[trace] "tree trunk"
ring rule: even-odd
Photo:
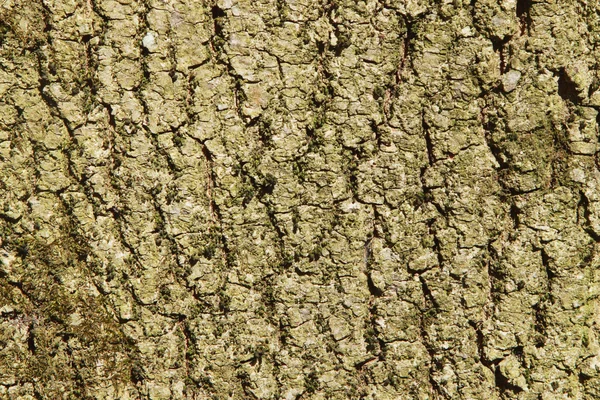
[[[600,399],[600,252],[600,170],[597,164],[598,141],[600,4],[594,0],[553,1],[509,0],[366,0],[0,0],[0,397],[13,399]]]

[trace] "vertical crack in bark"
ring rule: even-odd
[[[504,74],[506,71],[508,62],[506,54],[507,50],[507,45],[512,38],[512,35],[501,39],[497,38],[492,38],[492,42],[493,50],[498,54],[500,61],[499,67],[500,69],[500,74]]]
[[[443,390],[438,383],[435,378],[435,374],[436,370],[441,369],[441,365],[439,363],[436,359],[437,358],[435,349],[434,349],[432,341],[427,331],[426,322],[426,317],[422,315],[420,318],[421,322],[420,331],[421,341],[427,350],[429,358],[428,379],[429,384],[433,393],[437,398],[441,398],[446,399],[448,398]]]
[[[532,307],[535,313],[534,316],[534,329],[537,334],[535,341],[535,346],[539,348],[545,346],[547,338],[547,329],[548,323],[547,318],[548,306],[554,302],[552,290],[552,280],[554,279],[554,275],[549,264],[551,261],[543,249],[533,249],[540,252],[542,263],[546,273],[546,289],[543,295],[538,302],[534,305]]]
[[[482,330],[481,323],[470,320],[468,322],[475,332],[476,336],[476,340],[479,358],[479,360],[482,364],[493,372],[495,368],[493,366],[494,364],[486,357],[485,352],[485,336]]]
[[[36,354],[35,331],[34,333],[35,327],[34,322],[30,323],[30,324],[28,328],[27,343],[28,350],[34,355]]]
[[[198,355],[198,351],[196,345],[196,340],[195,336],[190,328],[188,318],[182,317],[179,322],[181,332],[184,338],[184,350],[185,376],[194,382],[197,388],[201,386],[201,382],[193,379],[192,376],[191,369],[190,369],[194,362],[194,357]]]
[[[585,231],[596,243],[600,243],[600,235],[595,231],[591,220],[590,203],[588,198],[583,191],[580,190],[579,193],[580,198],[578,204],[577,223],[582,226]]]
[[[495,141],[492,135],[497,128],[496,123],[496,116],[492,114],[490,117],[490,110],[495,105],[488,104],[481,108],[480,118],[484,131],[483,139],[490,152],[498,164],[497,170],[509,169],[509,165],[503,156],[503,152],[500,144]]]
[[[246,126],[253,122],[249,117],[245,117],[242,108],[244,103],[247,99],[246,95],[242,87],[243,77],[238,74],[230,61],[224,46],[227,41],[225,26],[225,22],[227,19],[227,12],[216,5],[211,8],[211,14],[213,21],[213,34],[209,42],[213,57],[216,64],[224,67],[224,72],[234,80],[233,96],[235,104],[234,106],[238,117]]]
[[[489,306],[494,307],[501,299],[501,293],[497,290],[500,286],[504,279],[504,275],[499,269],[498,265],[499,261],[499,257],[491,242],[490,243],[487,249],[488,259],[486,263],[489,286],[489,300],[493,303]]]
[[[425,119],[425,111],[423,110],[421,114],[421,123],[425,141],[427,154],[427,158],[429,166],[433,166],[436,161],[434,151],[434,145],[431,137],[430,128],[428,124]]]
[[[217,178],[216,172],[213,165],[214,161],[213,157],[205,143],[201,143],[201,147],[207,168],[207,194],[212,221],[211,221],[219,232],[220,242],[222,249],[222,259],[225,265],[231,266],[233,254],[232,250],[229,245],[227,237],[224,231],[222,215],[221,211],[214,197],[213,191],[216,186]]]
[[[404,24],[406,28],[405,36],[403,42],[403,50],[400,62],[395,76],[394,97],[395,97],[398,85],[402,82],[403,78],[403,74],[409,63],[411,61],[410,56],[411,50],[412,52],[413,41],[416,37],[415,29],[414,26],[416,22],[411,17],[407,15],[403,15]]]
[[[37,53],[38,68],[40,72],[40,76],[38,84],[38,91],[47,108],[52,115],[60,120],[68,133],[70,141],[70,147],[64,152],[68,165],[68,170],[73,180],[78,184],[83,186],[82,181],[82,177],[79,177],[75,170],[75,165],[72,160],[70,153],[75,142],[74,130],[78,127],[73,127],[68,119],[63,116],[60,110],[59,105],[45,90],[50,84],[50,82],[45,75],[47,72],[44,66],[45,56],[40,49]],[[39,175],[39,169],[36,168]],[[40,165],[37,163],[36,167]]]
[[[428,352],[430,361],[429,366],[429,383],[434,394],[440,398],[448,399],[446,393],[435,379],[435,375],[436,371],[442,368],[441,364],[438,357],[434,342],[429,334],[428,325],[431,321],[435,319],[435,315],[440,311],[440,306],[435,299],[425,279],[420,274],[418,277],[423,295],[425,308],[421,310],[420,319],[420,326],[419,330],[422,342]]]
[[[516,15],[520,22],[521,26],[521,34],[531,35],[532,20],[531,13],[531,8],[534,0],[517,0],[516,9]]]
[[[364,273],[366,277],[369,294],[368,310],[369,314],[367,321],[367,325],[365,328],[365,339],[367,343],[367,351],[374,356],[370,357],[354,365],[363,381],[366,377],[364,376],[363,369],[366,365],[374,360],[385,361],[386,357],[387,347],[386,342],[380,337],[380,329],[378,321],[378,313],[376,299],[383,295],[383,290],[375,285],[371,276],[374,258],[373,251],[373,241],[380,236],[376,225],[378,217],[377,206],[372,204],[371,208],[373,215],[371,234],[365,239],[363,249],[363,263]]]

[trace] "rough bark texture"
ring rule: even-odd
[[[15,399],[600,399],[600,252],[600,171],[597,159],[598,144],[600,5],[597,0],[401,0],[0,0],[0,397]]]

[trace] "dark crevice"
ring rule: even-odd
[[[434,198],[432,190],[433,189],[441,186],[427,186],[425,179],[425,175],[429,167],[422,167],[420,170],[420,176],[419,176],[422,188],[422,195],[418,196],[415,200],[415,208],[418,208],[421,204],[426,203],[432,203],[440,215],[444,216],[446,213],[440,204],[434,202]],[[435,220],[430,220],[428,223],[429,228],[431,229]]]
[[[233,91],[236,113],[240,120],[244,122],[245,128],[251,127],[258,122],[258,118],[250,118],[244,115],[243,110],[243,105],[247,100],[247,96],[243,88],[244,78],[238,74],[228,58],[227,53],[224,47],[227,42],[227,35],[225,24],[227,16],[226,11],[215,5],[211,10],[211,14],[213,21],[213,34],[210,39],[214,59],[216,63],[224,67],[228,76],[234,79],[234,84]]]
[[[373,259],[373,242],[374,238],[379,238],[378,231],[374,222],[371,234],[365,239],[363,247],[363,260],[365,272],[367,279],[367,286],[370,294],[369,307],[369,316],[367,328],[365,334],[365,338],[367,342],[367,349],[369,353],[373,354],[381,360],[385,360],[386,344],[379,335],[379,325],[377,322],[377,317],[378,313],[377,306],[375,299],[383,295],[382,289],[377,287],[373,281],[371,274]],[[376,206],[372,205],[375,220],[379,219]],[[373,359],[369,359],[355,366],[359,369],[362,367]]]
[[[0,48],[1,48],[4,42],[4,38],[8,35],[6,34],[12,33],[12,28],[10,24],[5,21],[0,20]]]
[[[37,388],[34,383],[34,389],[33,393],[36,400],[43,400],[47,398],[41,394],[38,388]]]
[[[279,224],[276,218],[275,211],[270,207],[268,207],[267,211],[267,215],[272,226],[277,234],[280,243],[280,247],[283,251],[284,244],[283,242],[286,235],[279,225]],[[320,253],[319,256],[317,257],[320,257]]]
[[[27,340],[27,345],[28,349],[32,354],[36,354],[36,347],[35,340],[34,325],[32,322],[29,326]]]
[[[12,217],[4,213],[0,213],[0,219],[4,220],[9,223],[12,224],[14,224],[18,222],[22,219],[22,215],[20,215],[16,217]]]
[[[357,363],[355,364],[355,368],[358,370],[362,369],[364,366],[371,362],[380,359],[377,357],[370,357],[365,360]]]
[[[376,305],[371,304],[369,307],[369,317],[365,333],[365,341],[367,345],[367,351],[372,354],[376,356],[381,361],[385,360],[386,348],[386,344],[379,336],[379,326],[376,320],[378,313]]]
[[[165,247],[169,248],[172,258],[180,269],[173,275],[178,278],[179,282],[183,287],[187,284],[182,280],[181,271],[184,270],[184,266],[181,260],[181,252],[176,239],[169,233],[167,223],[168,225],[168,217],[162,207],[158,199],[159,190],[157,189],[152,196],[155,213],[155,222],[156,226],[155,230],[161,238],[165,239],[166,243]],[[168,290],[165,297],[169,300]]]
[[[222,249],[225,255],[225,262],[228,266],[232,265],[234,253],[231,251],[227,237],[223,231],[222,224],[222,212],[213,197],[212,191],[216,186],[217,178],[215,170],[213,166],[214,158],[207,146],[203,143],[201,143],[202,152],[206,160],[208,166],[207,187],[211,215],[215,220],[214,222],[217,224],[219,232],[219,236]]]
[[[255,289],[261,293],[261,302],[265,305],[265,309],[264,313],[273,326],[276,326],[280,324],[280,320],[278,316],[277,305],[276,286],[274,282],[274,274],[271,274],[264,277],[259,284],[255,285]]]
[[[257,194],[257,198],[260,200],[267,195],[272,195],[274,190],[277,183],[277,178],[270,174],[265,174],[267,175],[262,176],[261,182],[254,182],[256,185],[258,190]]]
[[[505,274],[499,269],[498,264],[498,259],[499,255],[492,245],[492,242],[490,242],[487,249],[488,257],[486,261],[488,277],[489,281],[490,299],[492,303],[496,303],[499,301],[500,293],[498,289],[502,286],[502,283],[505,279]]]
[[[521,26],[521,34],[527,33],[529,36],[531,33],[532,20],[531,13],[531,8],[533,1],[531,0],[517,0],[516,9],[516,15],[520,22]]]
[[[413,41],[416,37],[416,33],[414,27],[415,21],[411,20],[409,17],[405,17],[406,33],[403,42],[403,50],[399,66],[396,72],[395,81],[396,87],[402,80],[402,75],[409,62],[410,58],[409,56],[413,48]]]
[[[426,145],[427,155],[428,162],[430,166],[435,163],[434,148],[430,132],[430,127],[427,123],[425,119],[425,113],[424,110],[421,114],[421,122],[425,141]]]
[[[524,354],[524,346],[516,346],[511,349],[512,352],[517,358],[520,362],[523,362]]]
[[[432,249],[436,255],[437,263],[437,267],[441,267],[443,263],[443,258],[441,254],[441,244],[436,231],[433,227],[434,220],[431,220],[428,224],[428,229],[431,234],[432,234],[433,238],[433,247]]]
[[[476,336],[476,341],[478,350],[479,360],[482,364],[488,368],[493,370],[493,364],[485,355],[485,338],[480,326],[481,325],[474,321],[469,321],[469,325],[474,329]]]
[[[304,391],[299,397],[296,397],[299,399],[305,397],[302,395],[306,394],[310,394],[314,393],[320,389],[319,376],[316,371],[312,371],[307,375],[305,376],[304,383],[305,390]]]
[[[17,255],[23,260],[28,256],[30,252],[30,248],[29,245],[24,243],[24,244],[17,246],[16,251]]]
[[[248,123],[248,127],[251,127],[255,125],[258,125],[259,138],[265,148],[270,148],[273,146],[272,135],[273,137],[272,124],[270,120],[259,117],[255,117]]]
[[[503,171],[503,174],[499,177],[501,178],[500,182],[504,189],[510,196],[515,196],[524,195],[536,192],[542,189],[539,189],[541,188],[535,187],[531,189],[524,190],[512,187],[509,186],[508,179],[509,175],[507,171]]]
[[[370,122],[370,127],[375,137],[376,142],[377,144],[377,148],[381,149],[381,147],[388,146],[390,145],[390,141],[383,139],[381,131],[378,126],[376,122],[372,119]]]
[[[578,223],[582,223],[583,227],[586,232],[596,243],[600,243],[600,234],[596,233],[592,226],[591,219],[591,213],[589,209],[590,205],[589,200],[585,194],[580,190],[580,199],[578,205],[578,211],[579,209],[578,218]]]
[[[126,228],[124,226],[126,225],[125,216],[125,210],[121,210],[112,206],[111,208],[107,209],[111,214],[116,224],[120,242],[128,250],[137,266],[141,269],[143,268],[142,265],[141,258],[136,248],[127,241],[125,237]]]
[[[136,362],[132,367],[130,373],[130,378],[133,383],[136,384],[144,382],[147,376],[141,363],[140,362]]]
[[[550,284],[551,280],[555,278],[556,276],[554,272],[552,270],[550,265],[551,261],[551,259],[548,255],[544,250],[545,249],[536,249],[540,251],[541,259],[547,275],[548,285],[548,290],[550,290]]]
[[[427,304],[429,304],[429,310],[433,309],[437,310],[441,307],[440,306],[435,299],[428,285],[427,284],[425,279],[422,276],[418,276],[419,280],[421,284],[423,294]]]
[[[113,132],[117,132],[117,126],[115,118],[113,109],[111,104],[103,102],[100,103],[106,108],[106,109],[108,113],[108,122],[110,127],[112,128]]]
[[[538,335],[536,343],[536,347],[542,347],[546,343],[547,318],[548,306],[553,303],[554,299],[552,291],[552,281],[555,277],[555,275],[551,269],[550,264],[550,259],[542,248],[540,252],[542,262],[547,276],[546,281],[546,289],[545,294],[541,300],[537,304],[532,307],[535,312],[535,319],[534,328]]]
[[[512,203],[511,201],[510,208],[510,216],[513,222],[513,229],[518,229],[520,225],[520,220],[519,213],[520,215],[520,210],[513,201]]]
[[[217,54],[217,62],[220,62],[218,57],[224,53],[224,46],[226,42],[224,21],[227,17],[225,11],[217,6],[213,6],[211,9],[211,14],[213,21],[213,34],[210,40],[210,43],[213,49]],[[229,69],[230,65],[225,65]]]
[[[590,376],[584,373],[581,373],[581,371],[578,375],[578,380],[581,385],[584,386],[588,383],[587,382],[593,378],[593,376]]]
[[[506,72],[507,61],[506,58],[506,45],[510,40],[512,36],[508,36],[501,39],[496,37],[491,37],[493,49],[498,54],[500,61],[500,73],[503,74]]]
[[[204,143],[201,143],[202,147],[201,148],[203,154],[206,160],[210,163],[214,162],[212,154],[208,148]],[[212,174],[212,171],[211,172]]]
[[[359,156],[355,153],[351,151],[351,155],[345,163],[345,174],[348,178],[349,184],[350,189],[352,193],[352,198],[357,201],[359,194],[358,190],[359,186],[358,171],[359,160]]]
[[[326,46],[324,42],[319,40],[316,40],[317,50],[319,55],[323,56],[325,54]]]
[[[502,155],[503,155],[503,151],[500,145],[493,137],[493,132],[495,132],[502,129],[502,127],[498,127],[498,116],[494,113],[488,111],[491,106],[487,105],[481,109],[480,118],[484,131],[484,140],[494,158],[498,164],[498,169],[503,170],[508,169],[509,165]]]
[[[247,98],[246,94],[242,86],[242,81],[241,77],[237,76],[236,72],[230,64],[227,64],[230,75],[235,77],[234,91],[234,95],[237,114],[243,122],[244,120],[247,128],[252,125],[252,121],[246,118],[244,118],[242,110],[243,104],[246,102]]]
[[[330,24],[333,28],[333,33],[337,41],[335,45],[327,46],[329,50],[333,51],[334,55],[337,57],[339,57],[345,49],[351,46],[351,42],[350,38],[346,32],[342,31],[343,24],[336,21],[334,16],[339,6],[336,2],[329,2],[324,9],[324,14],[326,14]]]
[[[273,193],[277,184],[277,178],[269,173],[264,174],[254,170],[252,168],[248,171],[244,169],[244,165],[249,165],[245,162],[239,170],[239,172],[242,176],[242,180],[251,187],[244,196],[241,204],[245,207],[254,198],[265,206],[267,217],[277,235],[278,244],[281,257],[284,261],[282,266],[290,266],[291,262],[286,255],[284,238],[287,236],[286,230],[281,227],[277,219],[276,212],[269,198]],[[310,254],[311,261],[316,261],[321,256],[320,251]]]
[[[377,206],[373,205],[374,218],[376,222],[377,226],[374,226],[373,233],[373,237],[383,239],[387,247],[392,248],[394,245],[391,235],[389,226],[386,222],[385,218],[378,210]]]
[[[185,349],[186,375],[190,377],[190,365],[193,365],[194,361],[194,356],[197,354],[196,341],[195,335],[193,333],[190,329],[188,321],[184,320],[181,320],[182,328],[182,332],[184,337],[185,343]],[[199,382],[194,382],[197,384]]]
[[[274,26],[283,27],[285,22],[287,21],[288,5],[287,5],[285,0],[276,0],[276,4],[277,14],[278,18],[273,21],[265,21],[266,24],[267,22],[267,26],[271,26],[268,24],[272,24]]]
[[[371,295],[376,297],[380,297],[383,295],[383,291],[375,286],[371,277],[371,274],[367,274],[367,282],[369,291]]]
[[[339,57],[345,49],[351,46],[351,41],[347,34],[341,32],[340,29],[339,24],[334,24],[334,30],[337,40],[336,46],[332,46],[332,49],[336,57]]]
[[[587,96],[589,97],[593,95],[600,87],[600,80],[598,76],[594,76],[588,90]],[[594,64],[591,69],[597,71],[600,66],[598,64]],[[600,118],[600,114],[598,114],[597,118]],[[596,108],[597,110],[597,107],[593,107]]]
[[[523,389],[520,387],[510,383],[508,379],[501,373],[500,368],[496,367],[495,372],[495,385],[502,394],[506,394],[510,393],[517,394],[523,392]]]
[[[219,7],[215,5],[211,9],[211,14],[213,21],[213,25],[215,34],[219,36],[223,33],[223,27],[220,19],[226,17],[226,14],[224,10]]]
[[[85,48],[85,57],[86,69],[84,82],[85,86],[89,91],[87,94],[87,103],[86,107],[90,108],[96,101],[97,90],[100,85],[95,76],[95,74],[98,68],[98,63],[96,58],[94,55],[94,47],[91,42],[93,35],[85,35],[81,37]]]
[[[532,308],[534,312],[534,329],[536,333],[535,346],[539,348],[545,345],[547,337],[547,322],[548,302],[552,301],[551,284],[550,280],[554,276],[547,265],[547,261],[544,261],[544,265],[546,269],[547,277],[547,285],[546,294],[540,298],[540,299]]]
[[[41,4],[43,9],[44,26],[43,31],[45,33],[47,38],[50,38],[49,32],[51,32],[53,27],[52,20],[52,12],[48,6],[44,1],[40,1],[39,4]],[[42,43],[36,43],[39,45]]]
[[[569,77],[564,68],[561,68],[558,72],[558,94],[564,99],[562,100],[568,101],[574,104],[579,104],[579,99],[578,92],[575,84]]]
[[[477,0],[470,0],[469,3],[471,14],[472,19],[475,20],[475,11],[477,4]]]

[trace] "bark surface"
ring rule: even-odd
[[[12,399],[600,399],[600,174],[598,150],[600,3],[595,0],[439,0],[0,0],[0,398]]]

